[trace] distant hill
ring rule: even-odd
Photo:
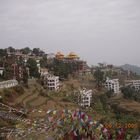
[[[135,65],[125,64],[126,65],[122,65],[121,68],[125,70],[128,70],[133,71],[131,72],[138,74],[136,75],[140,75],[140,67]]]

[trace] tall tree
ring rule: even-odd
[[[27,69],[28,68],[24,67],[23,72],[23,80],[24,84],[28,84],[28,75],[29,77],[28,73]]]
[[[6,49],[0,49],[0,58],[1,58],[7,55]]]
[[[102,85],[104,81],[104,72],[102,72],[98,67],[94,73],[94,77],[96,80],[97,86],[98,88],[102,87]]]
[[[40,61],[40,63],[41,67],[45,68],[47,65],[47,57],[45,56],[44,55]]]
[[[36,60],[35,60],[31,58],[29,58],[27,62],[27,66],[29,67],[30,76],[33,77],[38,78],[39,76],[39,74]]]

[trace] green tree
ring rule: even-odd
[[[1,58],[7,55],[6,49],[0,49],[0,56]]]
[[[47,58],[48,57],[44,56],[43,57],[40,61],[40,66],[44,68],[47,67]]]
[[[39,74],[37,64],[35,60],[31,58],[29,58],[27,62],[27,66],[29,67],[30,76],[33,77],[38,78],[39,76]]]
[[[33,53],[37,56],[39,56],[40,50],[39,48],[33,48]]]
[[[24,67],[23,72],[23,80],[24,84],[28,85],[28,72],[26,67]]]
[[[31,51],[32,50],[28,47],[24,47],[26,48],[21,49],[21,52],[24,54],[29,54]]]
[[[7,49],[12,53],[15,52],[15,48],[14,48],[11,46],[10,45]]]
[[[129,86],[125,87],[124,86],[121,90],[123,94],[124,98],[133,99],[134,95],[135,95],[135,91],[134,88],[133,88]]]
[[[94,77],[96,80],[97,86],[98,88],[102,87],[102,85],[104,81],[104,72],[102,72],[98,67],[94,73]]]

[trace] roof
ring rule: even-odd
[[[67,58],[76,59],[74,58],[79,58],[79,56],[73,52],[70,52],[67,57]]]

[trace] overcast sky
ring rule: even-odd
[[[49,53],[52,52],[56,53],[58,51],[65,53],[74,52],[80,55],[83,60],[87,60],[89,64],[95,64],[99,62],[103,62],[112,63],[117,65],[127,63],[133,64],[140,65],[140,0],[0,0],[0,48],[5,48],[9,46],[12,46],[16,48],[22,48],[28,46],[32,48],[38,47]]]

